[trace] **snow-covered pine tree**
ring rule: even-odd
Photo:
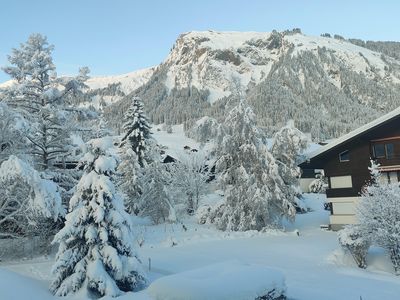
[[[78,88],[82,87],[83,80],[87,79],[87,75],[88,69],[81,70],[80,77],[69,79],[58,79],[55,72],[55,67],[52,57],[53,45],[49,45],[46,37],[39,34],[32,34],[28,39],[26,43],[22,43],[18,49],[13,49],[11,54],[8,58],[10,65],[2,69],[16,82],[4,90],[4,95],[3,97],[10,106],[19,110],[31,124],[31,130],[26,135],[31,145],[31,150],[29,154],[36,158],[36,163],[39,168],[46,171],[56,159],[60,161],[69,153],[68,145],[70,145],[69,134],[70,128],[68,120],[68,113],[64,110],[66,99],[76,92]]]
[[[89,151],[83,158],[84,173],[76,188],[76,192],[70,201],[69,212],[66,217],[65,227],[54,237],[54,242],[60,244],[53,270],[54,279],[51,285],[51,291],[56,295],[63,296],[83,289],[96,296],[118,296],[123,291],[131,291],[139,288],[145,284],[145,277],[139,260],[133,247],[133,240],[131,228],[130,217],[125,211],[122,200],[118,195],[110,177],[114,172],[118,164],[110,149],[112,145],[112,138],[93,139],[88,145]]]
[[[296,201],[296,195],[300,194],[299,185],[299,179],[301,174],[300,169],[298,166],[299,160],[298,162],[299,157],[306,148],[308,143],[307,137],[299,130],[294,125],[294,121],[291,120],[274,135],[273,142],[271,149],[271,153],[275,159],[279,169],[279,173],[285,184],[284,190],[286,197],[290,202],[295,203]]]
[[[225,203],[217,208],[210,216],[211,220],[215,222],[220,229],[240,231],[251,230],[260,230],[267,226],[274,226],[282,217],[295,218],[295,209],[291,201],[284,194],[285,184],[280,176],[278,166],[274,158],[269,151],[256,125],[254,113],[244,99],[239,104],[230,111],[224,123],[217,150],[218,159],[217,164],[217,170],[221,173],[219,181],[220,185],[225,191]]]
[[[125,118],[125,122],[123,126],[124,134],[121,140],[121,146],[122,148],[125,144],[129,144],[129,147],[136,153],[139,164],[142,168],[146,164],[148,158],[146,154],[147,146],[147,141],[150,137],[150,126],[147,118],[143,110],[143,103],[139,97],[135,97],[132,99],[132,103],[127,112]]]
[[[125,146],[121,148],[120,159],[120,163],[118,167],[118,171],[120,175],[118,182],[118,184],[124,194],[124,198],[125,206],[127,210],[130,214],[138,214],[138,200],[142,193],[140,178],[143,173],[139,164],[136,153],[129,147]]]
[[[363,235],[369,238],[372,243],[386,249],[389,253],[395,272],[400,275],[400,187],[398,183],[387,183],[380,181],[380,176],[379,165],[371,160],[370,175],[371,173],[371,182],[362,193],[362,196],[356,208],[356,215],[360,225],[363,230]]]

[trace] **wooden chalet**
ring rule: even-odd
[[[306,173],[316,169],[323,169],[329,185],[326,193],[331,212],[330,221],[330,229],[337,230],[343,227],[343,225],[356,223],[355,212],[355,205],[360,198],[360,194],[363,188],[370,180],[369,168],[371,159],[375,160],[381,165],[380,169],[382,173],[381,179],[388,182],[398,182],[400,177],[400,107],[391,112],[345,135],[322,147],[313,153],[310,154],[307,160],[299,165],[302,170]]]

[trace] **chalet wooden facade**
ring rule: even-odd
[[[356,223],[355,212],[355,206],[360,198],[360,194],[363,188],[370,181],[370,176],[368,168],[370,164],[370,158],[374,159],[381,165],[380,169],[383,175],[381,179],[390,182],[398,182],[400,177],[400,108],[399,108],[343,136],[321,148],[309,156],[308,160],[299,165],[302,170],[323,169],[328,181],[329,186],[326,191],[327,199],[331,209],[330,224],[331,229],[335,230],[340,229],[343,225]]]

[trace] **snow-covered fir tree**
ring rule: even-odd
[[[308,143],[307,137],[299,130],[294,125],[294,121],[287,121],[287,125],[283,127],[274,135],[273,142],[271,149],[271,152],[275,159],[279,169],[279,173],[285,184],[284,191],[286,196],[291,202],[295,202],[296,196],[300,194],[299,185],[299,180],[301,173],[299,166],[298,168],[299,157],[306,148]]]
[[[254,113],[243,99],[239,104],[230,111],[224,123],[217,151],[218,158],[217,165],[217,171],[221,172],[219,181],[220,185],[225,191],[225,203],[218,207],[210,216],[211,221],[215,222],[220,229],[240,231],[251,230],[260,230],[267,226],[274,226],[282,217],[295,218],[295,209],[292,202],[285,195],[285,184],[280,175],[278,164],[268,149],[256,125]]]
[[[93,139],[88,145],[89,151],[83,158],[84,174],[76,187],[76,191],[71,200],[64,228],[55,236],[54,242],[60,244],[53,270],[54,279],[51,285],[51,291],[56,295],[63,296],[83,289],[93,296],[118,296],[123,291],[133,291],[145,285],[145,278],[140,261],[133,247],[133,239],[129,214],[125,212],[124,205],[115,188],[111,178],[117,166],[117,161],[110,149],[112,145],[112,138]]]
[[[356,215],[365,237],[368,237],[372,244],[383,247],[388,251],[394,268],[396,273],[400,275],[400,187],[398,183],[391,183],[383,182],[379,169],[379,165],[372,161],[371,162],[370,172],[371,176],[371,182],[362,193],[362,196],[356,208]]]
[[[139,165],[143,167],[147,162],[146,149],[147,151],[147,141],[150,137],[150,126],[147,118],[143,110],[143,104],[140,98],[136,97],[132,98],[132,103],[127,112],[125,116],[125,122],[123,126],[124,134],[121,140],[121,147],[128,143],[130,148],[136,153]]]
[[[52,57],[53,45],[49,45],[46,37],[40,34],[31,34],[26,43],[22,43],[18,49],[13,49],[8,58],[10,65],[3,69],[16,83],[5,89],[3,97],[9,106],[19,110],[31,124],[31,130],[25,134],[31,145],[29,154],[33,156],[38,167],[43,170],[47,170],[55,160],[61,160],[68,155],[70,142],[69,138],[70,124],[67,111],[65,109],[66,101],[75,95],[87,76],[88,69],[82,70],[79,78],[57,78]]]
[[[120,163],[118,167],[118,171],[120,175],[118,182],[120,188],[124,195],[124,200],[127,211],[132,214],[138,214],[138,200],[142,193],[141,182],[141,178],[143,171],[140,166],[138,162],[137,156],[133,149],[125,145],[121,148],[120,159]]]

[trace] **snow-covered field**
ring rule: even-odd
[[[319,300],[324,299],[358,299],[371,300],[398,299],[400,292],[400,279],[392,274],[389,266],[383,261],[374,261],[367,270],[358,269],[348,256],[344,256],[338,246],[336,233],[319,229],[319,225],[328,222],[328,213],[322,209],[323,196],[307,194],[305,198],[306,203],[314,210],[310,213],[298,215],[295,223],[287,225],[285,232],[272,231],[235,233],[221,232],[208,225],[198,225],[193,218],[181,221],[187,229],[186,231],[181,224],[171,224],[154,226],[150,225],[144,220],[135,219],[138,239],[145,242],[139,250],[143,263],[148,267],[151,259],[149,277],[151,282],[159,278],[219,263],[223,267],[225,262],[234,261],[249,265],[273,268],[282,272],[286,279],[287,292],[289,299]],[[31,260],[12,262],[2,262],[0,269],[0,299],[35,299],[41,300],[54,299],[47,289],[51,278],[50,271],[54,257],[42,257]],[[123,295],[120,299],[153,299],[147,290],[134,295],[130,293]],[[372,253],[369,260],[376,259]],[[230,289],[227,285],[220,289]],[[78,295],[71,299],[81,299]],[[150,291],[155,288],[150,284]],[[300,233],[298,237],[296,230]]]
[[[288,299],[297,300],[361,299],[366,300],[391,300],[400,298],[400,278],[395,276],[388,260],[381,255],[382,249],[373,249],[368,257],[369,262],[367,270],[357,268],[351,257],[339,249],[336,233],[319,229],[321,224],[328,224],[328,212],[323,209],[324,195],[304,194],[304,202],[311,209],[310,213],[297,215],[295,223],[285,223],[283,231],[276,230],[237,232],[224,232],[217,230],[211,225],[199,225],[195,216],[182,220],[175,224],[152,225],[147,219],[134,218],[136,243],[140,257],[148,272],[149,286],[146,290],[136,293],[126,293],[117,299],[231,299],[255,299],[248,296],[270,286],[282,287],[281,274],[284,276]],[[45,300],[55,299],[48,290],[54,255],[25,260],[0,262],[0,300],[18,300],[22,299]],[[185,145],[195,148],[200,146],[192,140],[184,137],[182,126],[174,126],[171,135],[154,128],[154,137],[161,144],[167,147],[166,153],[178,156]],[[202,204],[220,200],[221,196],[214,192],[203,197]],[[66,299],[85,299],[84,294],[78,294]],[[190,297],[191,292],[196,292],[196,297]]]

